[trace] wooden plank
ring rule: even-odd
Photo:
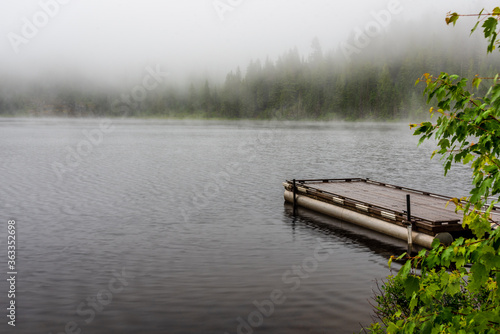
[[[412,218],[415,228],[431,235],[439,232],[462,231],[462,213],[456,214],[454,204],[447,205],[449,197],[399,186],[379,182],[367,179],[355,178],[347,179],[324,179],[296,180],[298,192],[310,197],[351,210],[357,211],[363,214],[387,221],[397,225],[403,226],[406,219],[402,212],[406,209],[406,194],[411,194]],[[492,228],[500,227],[500,206],[492,209]],[[292,181],[288,181],[283,184],[288,190],[292,190]]]
[[[350,198],[377,206],[389,208],[395,211],[401,211],[406,210],[406,194],[405,190],[364,182],[354,182],[342,183],[338,182],[332,183],[325,183],[309,183],[307,186],[341,196]],[[447,201],[442,198],[438,198],[423,194],[411,193],[412,215],[440,224],[443,222],[458,223],[462,216],[454,212],[454,205],[452,204],[446,207]]]

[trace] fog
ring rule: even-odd
[[[71,80],[76,78],[104,85],[116,85],[140,76],[146,66],[160,66],[174,80],[183,80],[194,76],[222,80],[229,71],[239,67],[244,70],[251,59],[275,59],[294,46],[304,58],[311,52],[311,41],[317,36],[324,50],[335,49],[352,37],[357,29],[363,29],[371,22],[376,22],[374,14],[391,13],[384,18],[389,26],[395,22],[411,31],[420,30],[427,33],[439,27],[437,33],[449,29],[443,21],[447,12],[476,13],[482,8],[494,8],[496,1],[394,1],[268,0],[192,0],[188,1],[154,0],[143,1],[131,0],[82,1],[60,0],[1,1],[0,28],[2,56],[0,66],[4,84],[17,79],[42,80],[58,79]]]

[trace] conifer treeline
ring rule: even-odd
[[[34,84],[32,89],[21,93],[5,93],[6,82],[0,83],[0,115],[18,114],[84,116],[139,116],[267,119],[271,118],[292,119],[361,119],[365,118],[390,119],[426,116],[425,100],[422,96],[423,85],[414,87],[416,79],[426,72],[437,74],[442,71],[454,73],[471,78],[476,74],[498,74],[494,59],[486,59],[482,56],[483,46],[473,40],[462,41],[451,37],[438,39],[434,37],[413,35],[397,38],[396,28],[375,40],[357,54],[345,55],[342,48],[324,53],[318,40],[313,40],[310,54],[306,57],[301,56],[296,48],[285,53],[275,61],[269,59],[251,61],[243,74],[239,68],[227,74],[225,82],[221,84],[208,81],[192,82],[186,88],[167,83],[149,92],[146,97],[126,106],[116,107],[120,94],[108,92],[104,93],[62,86],[56,89]]]

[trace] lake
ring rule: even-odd
[[[377,281],[390,274],[387,264],[389,256],[404,252],[404,244],[305,210],[294,217],[289,206],[284,204],[282,183],[285,179],[362,177],[451,196],[466,196],[469,183],[469,168],[456,165],[445,179],[439,158],[430,159],[433,143],[424,143],[420,148],[407,123],[323,123],[305,122],[59,119],[14,119],[0,119],[0,215],[3,237],[0,242],[2,251],[0,292],[4,297],[9,288],[5,278],[7,267],[7,221],[16,221],[16,328],[10,327],[4,314],[0,329],[4,333],[303,333],[356,333],[371,322],[372,310],[370,304]],[[2,297],[0,307],[7,315],[8,300]]]

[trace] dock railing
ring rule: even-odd
[[[349,179],[317,179],[295,180],[295,191],[293,184],[294,184],[293,180],[288,180],[283,184],[287,190],[294,192],[296,195],[303,194],[314,197],[319,200],[339,206],[345,207],[351,210],[356,211],[383,219],[384,220],[392,222],[402,226],[407,226],[407,217],[405,211],[400,211],[385,207],[375,205],[330,192],[314,188],[313,186],[308,186],[307,183],[316,183],[320,182],[324,183],[341,182],[367,182],[379,184],[378,182],[360,178],[353,178]],[[412,221],[415,222],[427,225],[432,224],[432,222],[420,217],[412,216]]]
[[[312,179],[288,180],[283,184],[286,189],[294,193],[294,203],[296,200],[296,196],[302,194],[312,197],[318,200],[375,217],[402,226],[408,226],[411,222],[416,230],[432,235],[444,231],[458,231],[463,230],[460,218],[443,221],[430,220],[425,218],[414,215],[408,217],[405,211],[400,211],[390,208],[372,204],[323,190],[315,188],[313,184],[322,183],[331,183],[362,182],[388,188],[401,190],[408,194],[415,194],[427,196],[447,201],[451,201],[453,197],[433,193],[376,181],[364,178],[336,178],[332,179]],[[492,216],[500,218],[500,205],[496,205],[491,211]],[[497,222],[492,222],[492,228],[496,228],[499,224],[498,220],[494,219]]]

